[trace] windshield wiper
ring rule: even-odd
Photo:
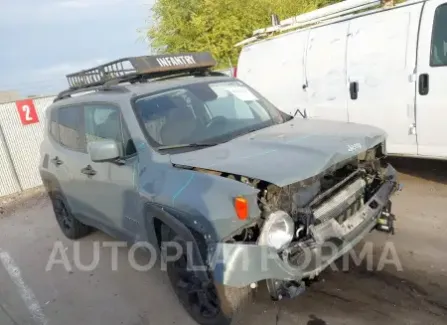
[[[308,118],[307,111],[305,108],[303,112],[298,108],[298,110],[297,108],[293,116],[294,119],[296,117],[298,113],[302,116],[303,119],[307,119]]]
[[[184,144],[170,145],[162,146],[158,147],[158,150],[165,150],[181,148],[192,148],[209,147],[214,146],[219,144],[221,143],[192,143],[190,144]]]

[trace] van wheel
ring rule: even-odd
[[[85,225],[76,219],[70,211],[63,196],[56,194],[51,194],[50,196],[55,216],[61,230],[66,237],[73,240],[82,238],[89,234],[92,230],[89,226]]]
[[[200,325],[228,325],[236,324],[243,314],[244,309],[252,302],[253,296],[252,290],[248,287],[239,288],[231,287],[216,283],[212,280],[208,283],[204,283],[197,277],[195,272],[188,269],[188,254],[186,250],[186,241],[166,226],[162,224],[161,239],[161,243],[174,242],[178,244],[183,248],[183,252],[176,261],[166,261],[166,269],[172,288],[180,302],[191,317]],[[170,253],[168,248],[168,256],[177,256],[176,252]],[[167,247],[172,248],[172,246]]]

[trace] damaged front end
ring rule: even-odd
[[[370,150],[334,166],[320,174],[309,179],[282,187],[243,177],[238,179],[259,189],[258,199],[261,217],[253,223],[234,234],[219,246],[221,268],[217,268],[222,274],[216,274],[222,283],[233,286],[252,284],[260,280],[267,280],[267,286],[273,299],[280,299],[285,296],[292,297],[302,292],[304,281],[313,279],[335,260],[347,252],[372,230],[379,227],[388,231],[393,231],[390,197],[397,188],[396,172],[393,167],[383,161],[382,145],[378,145]]]

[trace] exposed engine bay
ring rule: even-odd
[[[384,156],[380,145],[349,160],[335,166],[321,174],[305,181],[289,185],[282,188],[256,180],[251,180],[244,177],[239,178],[240,181],[248,183],[260,189],[258,203],[263,215],[257,222],[241,230],[230,239],[231,242],[244,242],[275,247],[282,259],[293,265],[298,266],[303,263],[305,258],[303,250],[308,247],[315,247],[323,243],[340,241],[365,220],[360,218],[352,218],[368,203],[374,210],[378,205],[376,201],[371,199],[385,182],[394,182],[384,172],[386,165],[383,161]],[[304,291],[305,286],[303,281],[280,281],[272,279],[267,281],[267,287],[273,299],[280,299],[285,296],[292,297],[297,295]],[[267,227],[271,229],[274,218],[285,220],[285,229],[293,229],[293,233],[290,238],[286,238],[288,232],[284,230],[282,238],[267,238]],[[394,231],[391,216],[389,202],[381,213],[389,216],[390,224],[389,230]],[[319,274],[310,276],[306,281],[313,281]],[[280,213],[289,214],[281,219]],[[293,224],[286,221],[292,219]],[[237,177],[232,174],[228,177]],[[312,264],[309,269],[316,266]],[[398,184],[393,184],[394,189]]]
[[[251,185],[259,189],[258,201],[263,216],[256,224],[242,230],[232,237],[231,241],[256,241],[266,217],[273,212],[279,210],[288,212],[295,223],[297,230],[294,241],[306,240],[312,233],[312,228],[319,227],[333,218],[341,224],[362,207],[374,194],[383,182],[387,181],[386,177],[382,172],[382,160],[385,156],[382,152],[381,144],[355,157],[351,160],[335,166],[321,174],[304,181],[289,185],[282,188],[259,180],[254,180],[244,177],[232,175],[225,176]]]
[[[207,170],[195,169],[201,172],[210,173],[245,183],[259,190],[257,200],[261,216],[226,239],[225,243],[252,244],[274,248],[281,260],[289,265],[299,267],[302,277],[295,280],[283,280],[267,279],[267,287],[273,299],[280,299],[285,296],[292,297],[301,293],[305,289],[304,281],[312,281],[318,277],[318,272],[327,266],[319,255],[327,243],[335,245],[338,254],[344,250],[346,245],[352,243],[350,236],[364,228],[365,224],[374,226],[375,222],[385,218],[385,225],[389,232],[393,232],[393,217],[389,197],[393,191],[397,189],[395,174],[390,174],[390,167],[384,160],[385,156],[381,144],[358,155],[334,165],[317,175],[305,180],[281,187],[267,182],[242,176]],[[313,263],[308,264],[304,262],[309,252]],[[334,253],[329,251],[327,261],[333,260]]]

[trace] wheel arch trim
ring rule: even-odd
[[[197,240],[190,229],[174,215],[174,214],[166,210],[169,209],[161,205],[153,203],[146,203],[144,208],[145,214],[150,214],[152,218],[147,226],[153,230],[153,235],[158,236],[154,228],[155,224],[155,220],[165,225],[171,229],[185,240],[192,243],[193,247],[194,260],[199,262],[201,266],[202,265],[206,265],[203,259],[198,246]],[[209,279],[207,272],[200,271],[196,271],[197,275],[204,281],[208,281]],[[161,237],[157,238],[157,242],[161,242]]]

